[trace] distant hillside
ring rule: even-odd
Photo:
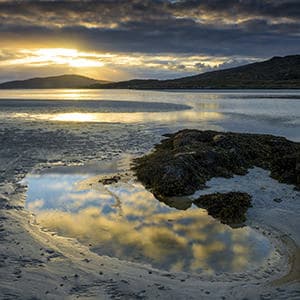
[[[63,88],[83,88],[106,89],[197,89],[219,89],[274,88],[300,88],[300,55],[292,55],[283,57],[274,57],[266,61],[249,64],[242,66],[223,70],[208,72],[202,74],[170,80],[145,80],[137,79],[119,82],[109,82],[100,80],[96,80],[86,77],[78,75],[65,75],[24,80],[7,82],[0,84],[0,89],[40,89]]]
[[[106,81],[95,80],[87,77],[77,75],[63,75],[59,76],[56,76],[40,78],[34,78],[25,80],[13,81],[7,82],[0,84],[0,89],[41,89],[64,88],[83,88],[94,84],[109,83]]]
[[[300,55],[290,55],[292,56],[278,57],[274,57],[266,61],[249,64],[242,66],[223,70],[208,72],[202,74],[171,80],[134,80],[105,84],[96,84],[89,87],[92,88],[118,88],[141,89],[170,89],[211,88],[223,89],[248,88],[300,88]]]

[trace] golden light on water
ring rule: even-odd
[[[50,120],[55,121],[74,122],[93,122],[97,121],[95,114],[89,113],[61,113],[63,114],[58,114],[49,118]]]
[[[82,113],[78,112],[66,113],[50,114],[28,115],[27,118],[34,119],[44,120],[49,121],[72,122],[84,122],[107,123],[131,123],[154,122],[166,122],[191,121],[195,121],[199,120],[204,121],[224,119],[224,115],[222,113],[214,112],[203,112],[188,110],[184,111],[162,112],[134,112],[130,113],[126,112],[116,113]],[[22,117],[26,117],[26,116],[22,115]]]

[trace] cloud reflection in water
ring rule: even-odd
[[[153,195],[138,183],[119,183],[105,188],[95,184],[91,187],[83,183],[90,175],[70,174],[44,174],[42,175],[28,175],[26,180],[28,184],[27,208],[35,212],[39,223],[44,227],[61,235],[76,238],[83,243],[92,245],[92,250],[100,254],[119,257],[126,260],[150,263],[155,267],[176,271],[213,272],[230,272],[241,271],[259,264],[265,260],[272,252],[272,248],[267,239],[247,227],[235,229],[220,223],[207,215],[206,211],[193,206],[186,210],[178,210],[156,200]]]

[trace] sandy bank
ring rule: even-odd
[[[276,249],[272,257],[259,267],[242,273],[220,274],[201,274],[173,273],[154,269],[149,266],[122,261],[112,258],[99,256],[74,240],[60,237],[53,233],[41,230],[30,213],[24,209],[26,188],[17,183],[29,171],[36,167],[50,165],[58,161],[67,164],[88,162],[92,158],[99,161],[113,159],[107,156],[107,147],[103,140],[103,136],[97,136],[96,131],[73,133],[56,130],[21,129],[11,128],[1,128],[2,145],[0,158],[2,171],[1,176],[2,182],[0,188],[1,209],[0,214],[0,264],[0,295],[1,299],[148,299],[244,299],[299,299],[299,278],[295,270],[292,258],[299,249],[300,238],[298,229],[299,203],[299,192],[293,191],[293,186],[279,183],[269,177],[268,171],[254,168],[245,176],[235,176],[229,179],[215,178],[206,183],[209,188],[198,193],[223,192],[238,190],[247,192],[253,196],[253,206],[248,212],[248,224],[269,238]],[[136,145],[131,145],[127,151],[133,153]],[[281,280],[287,274],[293,274],[287,279]],[[120,153],[111,152],[116,158]],[[114,142],[117,146],[119,141],[115,138]],[[293,248],[289,245],[287,241],[291,241]],[[281,202],[273,201],[278,198]]]

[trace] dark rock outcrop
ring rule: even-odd
[[[110,177],[105,177],[100,179],[98,182],[103,184],[104,185],[109,185],[119,182],[119,181],[121,178],[122,177],[118,175],[114,175]]]
[[[282,137],[278,137],[270,135],[209,131],[189,130],[183,130],[174,134],[170,134],[167,139],[163,140],[159,145],[156,145],[155,150],[151,153],[142,157],[135,159],[133,169],[138,179],[159,198],[193,194],[196,190],[205,186],[206,181],[214,177],[231,177],[235,174],[240,175],[246,174],[248,169],[254,166],[262,167],[271,171],[271,176],[281,182],[292,184],[299,188],[300,186],[300,143],[290,141]]]
[[[245,215],[249,207],[251,207],[251,196],[246,193],[238,192],[230,192],[228,193],[216,193],[212,194],[204,195],[195,200],[194,202],[198,207],[205,208],[208,212],[208,214],[218,219],[223,223],[231,225],[235,224],[239,225],[244,222],[246,219]]]

